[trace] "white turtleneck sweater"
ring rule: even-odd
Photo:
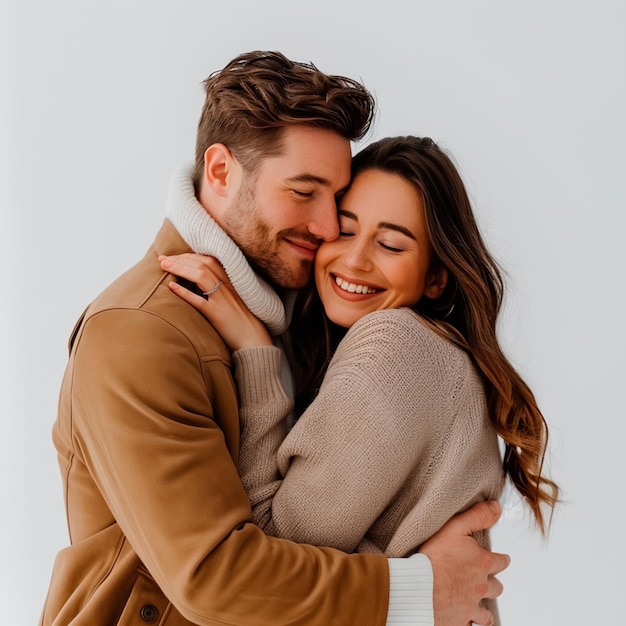
[[[233,286],[246,305],[266,326],[272,335],[276,336],[285,332],[288,326],[296,292],[290,292],[284,303],[271,286],[254,272],[244,255],[236,244],[208,213],[197,200],[193,184],[193,165],[178,169],[172,177],[166,204],[166,215],[192,250],[200,254],[211,255],[218,259],[223,266]]]
[[[256,274],[237,245],[215,221],[197,200],[193,184],[193,165],[188,165],[176,170],[171,178],[166,207],[166,215],[192,250],[197,253],[214,256],[222,265],[234,288],[247,306],[266,326],[279,345],[280,335],[286,331],[289,324],[296,292],[289,292],[283,301],[269,284]],[[432,597],[433,591],[433,579],[430,561],[425,555],[416,554],[408,558],[388,558],[390,573],[390,594],[387,626],[434,626]],[[285,359],[281,359],[281,379],[287,391],[292,389],[291,376]]]

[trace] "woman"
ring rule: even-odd
[[[253,508],[254,519],[266,532],[301,542],[333,546],[346,551],[381,551],[393,557],[410,555],[450,517],[479,500],[498,498],[505,478],[517,488],[543,532],[547,526],[543,506],[554,507],[559,492],[556,484],[541,474],[549,430],[530,390],[505,357],[496,338],[496,322],[504,291],[499,269],[482,242],[462,180],[448,156],[430,139],[401,137],[384,139],[365,148],[353,159],[352,182],[339,207],[340,237],[320,245],[315,262],[315,288],[300,294],[291,328],[299,340],[290,350],[296,376],[299,417],[289,432],[286,417],[294,406],[280,385],[280,354],[265,330],[229,288],[225,274],[215,274],[200,255],[163,258],[164,268],[211,291],[208,301],[173,282],[170,288],[208,317],[232,349],[241,401],[242,441],[239,468]],[[504,458],[499,454],[498,435],[504,443]],[[220,279],[225,286],[211,289]]]

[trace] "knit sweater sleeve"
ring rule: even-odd
[[[242,399],[244,433],[260,428],[255,437],[255,476],[245,484],[253,506],[255,521],[268,533],[303,543],[329,546],[353,552],[368,530],[401,489],[428,442],[432,442],[440,426],[437,416],[446,408],[441,369],[452,367],[432,352],[431,344],[424,340],[423,325],[405,309],[371,313],[352,327],[337,350],[316,399],[304,413],[279,447],[275,438],[269,434],[277,429],[268,419],[264,426],[251,416],[255,411],[244,405],[246,400],[255,402],[251,396]],[[263,451],[258,443],[264,439],[267,446]],[[242,458],[252,451],[247,449],[241,452]]]
[[[243,428],[239,459],[239,472],[253,509],[253,521],[271,535],[279,535],[280,530],[274,522],[272,508],[273,498],[284,482],[278,469],[277,452],[287,433],[286,418],[294,407],[283,390],[280,380],[280,351],[274,347],[253,347],[233,352],[236,382],[240,398],[240,419]],[[386,626],[433,626],[434,621],[432,604],[433,588],[432,569],[429,561],[424,555],[416,554],[410,559],[389,559],[390,577],[390,596]],[[331,535],[320,542],[331,547],[340,547],[335,539]],[[288,538],[294,537],[293,529],[287,526]]]
[[[266,530],[267,513],[271,506],[273,494],[280,486],[280,477],[277,466],[277,451],[287,433],[286,419],[293,408],[293,404],[283,389],[280,378],[280,350],[273,346],[259,346],[238,350],[233,353],[233,361],[235,368],[235,378],[240,401],[239,416],[242,430],[238,468],[242,482],[252,506],[254,522]]]

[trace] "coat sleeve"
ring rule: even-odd
[[[342,554],[330,549],[319,549],[265,536],[251,521],[250,507],[219,425],[227,416],[219,415],[219,388],[233,384],[226,363],[208,363],[198,355],[192,342],[166,320],[143,310],[114,310],[95,314],[87,321],[73,354],[71,436],[116,522],[160,587],[180,612],[195,625],[253,623],[261,625],[328,623],[384,625],[387,610],[388,567],[385,559]],[[84,529],[95,522],[84,518]]]
[[[300,418],[279,449],[274,435],[278,425],[260,405],[261,420],[253,416],[255,394],[242,395],[246,433],[254,437],[255,446],[252,460],[242,461],[249,464],[246,485],[253,507],[255,521],[270,534],[317,545],[329,545],[347,551],[353,551],[373,524],[398,493],[427,445],[436,436],[436,416],[445,410],[446,400],[441,387],[438,369],[414,332],[416,320],[406,323],[407,315],[381,313],[366,317],[351,329],[342,342],[330,365],[317,397]],[[257,379],[251,387],[260,387],[258,370],[249,374]]]

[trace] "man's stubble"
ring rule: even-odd
[[[311,234],[292,229],[286,229],[276,232],[261,216],[262,212],[261,207],[255,197],[252,185],[246,183],[239,191],[223,220],[224,229],[240,248],[255,271],[276,287],[287,289],[301,289],[308,283],[312,274],[313,264],[311,260],[299,257],[294,253],[289,254],[288,245],[283,240],[292,236],[296,239],[311,240]]]

